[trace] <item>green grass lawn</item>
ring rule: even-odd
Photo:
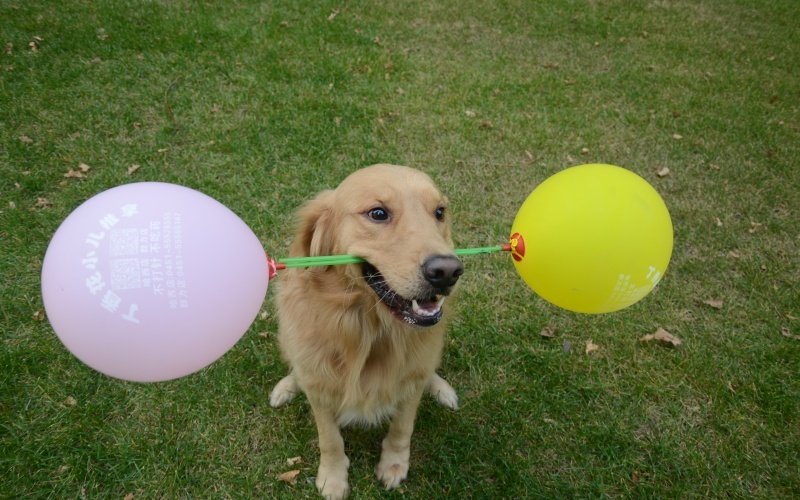
[[[532,294],[504,254],[469,257],[441,371],[462,398],[457,413],[424,399],[413,444],[411,476],[399,492],[383,493],[371,470],[379,457],[382,429],[345,431],[354,498],[510,498],[624,497],[643,498],[784,498],[800,496],[800,296],[800,49],[800,13],[795,0],[646,0],[466,2],[331,2],[0,1],[0,498],[313,498],[318,451],[312,415],[304,398],[278,411],[268,405],[268,391],[285,374],[276,343],[276,316],[271,293],[253,326],[230,352],[202,372],[167,383],[139,384],[110,379],[83,365],[62,346],[42,313],[40,275],[43,256],[55,229],[81,202],[108,188],[133,181],[166,181],[198,189],[227,205],[251,227],[271,255],[287,252],[294,208],[361,166],[382,162],[411,165],[430,173],[452,200],[457,247],[502,244],[520,204],[538,183],[568,166],[595,162],[621,165],[645,177],[665,199],[675,226],[675,250],[665,278],[651,296],[618,313],[590,317],[560,310]],[[636,340],[661,327],[684,340],[677,349]],[[280,473],[300,468],[297,485],[277,481]],[[90,167],[82,179],[64,175],[82,164]],[[557,328],[553,339],[539,336],[544,327]],[[601,348],[586,355],[588,339]]]

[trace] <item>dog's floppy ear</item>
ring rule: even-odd
[[[298,226],[291,252],[293,256],[307,256],[330,255],[333,249],[333,236],[335,232],[333,216],[332,212],[334,192],[330,190],[321,193],[315,198],[304,204],[298,212]]]

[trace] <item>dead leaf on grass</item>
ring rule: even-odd
[[[25,135],[23,135],[19,137],[20,141],[24,142],[22,143],[30,144],[34,142],[31,138]]]
[[[753,234],[761,229],[763,225],[762,223],[754,222],[756,221],[751,221],[751,226],[749,230],[747,231],[751,234]]]
[[[592,340],[588,340],[586,343],[585,352],[587,355],[591,353],[600,349],[600,346],[597,345],[592,342]]]
[[[675,133],[672,137],[676,140],[680,140],[683,139],[683,136],[679,134]]]
[[[44,39],[38,36],[34,36],[31,42],[28,44],[32,52],[37,53]]]
[[[48,199],[39,197],[41,198],[37,198],[37,202],[35,203],[34,208],[36,208],[40,209],[52,207],[54,205]]]
[[[676,347],[682,344],[681,340],[667,331],[660,327],[659,327],[654,334],[648,334],[639,339],[640,342],[647,342],[655,340],[660,342],[663,345],[670,347]]]
[[[328,21],[332,21],[340,12],[340,9],[336,8],[337,9],[333,9],[333,10],[329,16],[327,18]]]
[[[140,166],[141,165],[135,164],[133,164],[127,168],[127,174],[130,175],[134,174],[135,172],[139,170]]]
[[[480,128],[492,128],[493,126],[492,122],[490,121],[485,121],[481,123]]]
[[[783,336],[797,340],[800,340],[800,335],[796,335],[791,333],[790,329],[787,327],[782,327],[781,329],[781,333]]]
[[[721,299],[709,299],[701,301],[705,304],[713,308],[718,309],[722,309],[723,307],[723,300]]]
[[[79,163],[77,171],[72,169],[73,168],[69,168],[68,172],[64,174],[64,178],[78,178],[76,179],[84,178],[86,173],[92,168],[84,163]]]
[[[300,474],[300,470],[292,470],[282,474],[278,476],[278,480],[285,482],[291,485],[296,485],[297,481],[297,476]]]
[[[134,500],[135,497],[133,493],[130,493],[126,495],[123,500]]]
[[[295,457],[287,459],[287,463],[289,466],[293,466],[296,464],[301,462],[302,460],[303,459],[299,456],[298,456],[296,457]]]
[[[667,167],[661,167],[657,172],[658,177],[660,177],[662,178],[670,174],[670,169]]]
[[[544,328],[540,331],[540,336],[546,338],[552,338],[556,332],[556,328],[552,326],[548,326]]]
[[[78,403],[77,402],[75,398],[71,396],[68,396],[62,403],[66,406],[69,407],[74,406]]]
[[[46,318],[44,310],[37,310],[33,315],[33,319],[36,321],[42,321]]]

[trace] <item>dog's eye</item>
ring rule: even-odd
[[[367,216],[371,219],[378,222],[385,222],[389,220],[389,211],[382,207],[377,207],[372,209],[367,212]]]
[[[445,217],[445,208],[443,207],[438,207],[435,212],[435,216],[438,221],[443,221]]]

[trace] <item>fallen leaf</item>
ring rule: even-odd
[[[43,310],[37,310],[33,315],[33,319],[36,321],[43,321],[45,318],[45,311]]]
[[[25,135],[23,135],[19,137],[20,141],[24,142],[22,143],[30,144],[34,142],[31,138]]]
[[[749,230],[747,231],[751,234],[753,234],[756,232],[764,225],[762,224],[757,222],[751,221],[751,226]]]
[[[728,255],[733,258],[740,258],[740,254],[737,252],[732,250],[728,252]]]
[[[472,118],[476,117],[476,113],[474,111],[470,110],[466,110],[465,113],[466,116]]]
[[[135,164],[133,164],[127,168],[127,173],[128,175],[132,175],[134,173],[139,170],[140,166],[141,165]]]
[[[722,309],[723,307],[723,300],[721,299],[708,299],[703,301],[703,303],[713,308],[718,309]]]
[[[600,349],[600,346],[597,345],[592,342],[592,340],[588,340],[586,343],[585,352],[587,355],[591,353]]]
[[[130,493],[126,495],[123,500],[134,500],[135,497],[133,493]]]
[[[717,227],[721,227],[724,225],[719,217],[715,217],[715,224]]]
[[[525,149],[525,153],[526,157],[530,160],[533,160],[534,158],[534,157],[530,151],[526,150]]]
[[[338,9],[334,9],[331,13],[327,18],[328,21],[332,21],[340,12],[340,9],[336,8]]]
[[[791,333],[790,329],[787,327],[782,327],[781,329],[781,333],[782,335],[796,340],[800,340],[800,335],[796,335]]]
[[[552,338],[556,332],[556,328],[552,326],[548,326],[544,328],[540,331],[540,336],[546,338]]]
[[[5,53],[9,55],[12,55],[13,53],[13,43],[8,42],[7,44],[6,42],[6,48]]]
[[[682,344],[681,340],[662,328],[660,326],[654,334],[648,334],[639,339],[640,342],[647,342],[655,340],[669,347],[675,347]]]
[[[581,149],[581,153],[583,154],[587,154],[591,151],[587,148],[585,147]]]
[[[16,203],[12,201],[9,201],[9,208],[11,209],[15,209],[16,207]]]
[[[270,334],[269,332],[265,331],[258,333],[259,337],[264,338],[269,338]]]
[[[709,164],[709,168],[711,168],[713,170],[720,170],[720,167],[718,165],[714,164]]]
[[[670,169],[667,167],[661,167],[657,172],[658,177],[664,177],[670,174]]]
[[[683,139],[683,136],[679,134],[675,133],[672,137],[677,140],[679,140]]]
[[[299,456],[291,458],[290,457],[287,461],[287,463],[289,466],[293,466],[296,464],[301,462],[302,460],[303,459]]]
[[[77,402],[76,399],[71,396],[68,396],[63,402],[64,405],[69,407],[74,406],[78,403]]]
[[[298,470],[292,470],[282,474],[278,476],[278,480],[285,482],[291,485],[296,485],[297,481],[297,477],[301,472]]]
[[[85,173],[88,172],[91,168],[91,167],[83,163],[79,163],[78,168],[81,172]]]
[[[66,172],[63,176],[66,178],[73,178],[78,179],[83,178],[85,177],[84,173],[80,171],[76,171],[71,168],[69,168],[67,174]]]
[[[32,52],[37,53],[39,45],[35,40],[30,42],[28,44]]]
[[[53,204],[48,199],[39,197],[41,198],[37,198],[37,202],[35,203],[34,208],[47,208],[52,207]]]
[[[492,128],[493,126],[492,122],[488,121],[485,121],[481,123],[480,127],[483,128]]]

